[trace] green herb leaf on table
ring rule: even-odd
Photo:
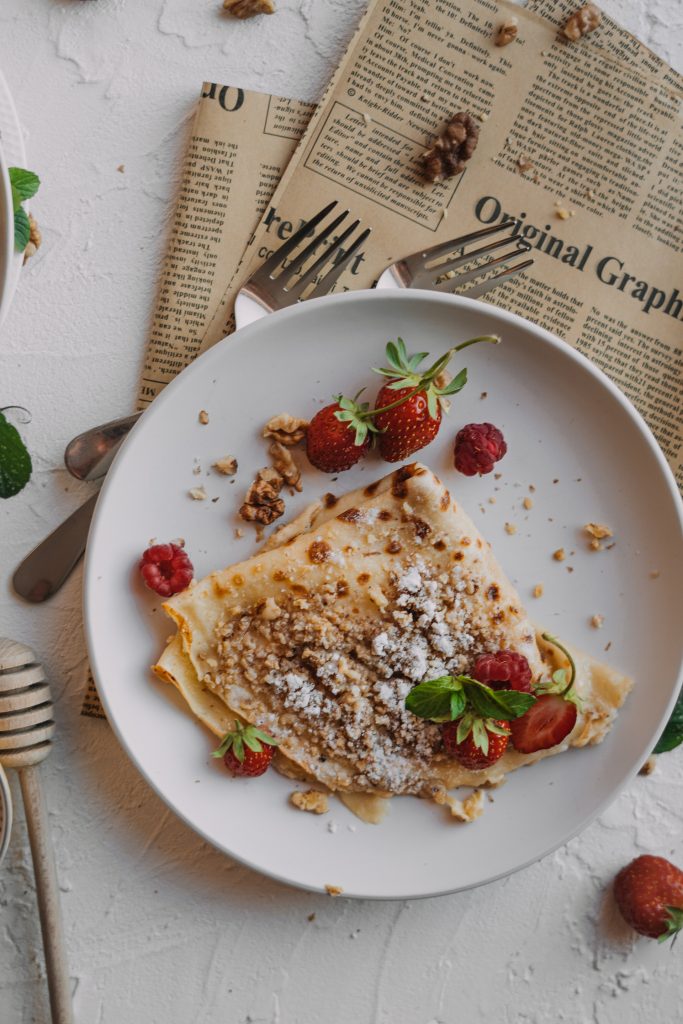
[[[4,413],[0,411],[0,498],[6,499],[15,495],[23,489],[30,478],[32,470],[32,464],[30,455],[21,437],[16,429],[6,418]]]
[[[683,741],[683,691],[679,696],[668,722],[652,753],[659,754],[668,752],[679,746]]]
[[[30,224],[28,216],[23,207],[20,206],[14,210],[14,241],[15,247],[18,252],[23,252],[26,248],[30,239]]]
[[[28,216],[21,204],[35,195],[40,185],[40,178],[34,173],[23,168],[12,167],[8,169],[12,195],[14,218],[14,237],[15,249],[19,252],[24,252],[30,240],[30,224]]]

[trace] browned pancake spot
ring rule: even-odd
[[[416,535],[422,539],[424,539],[431,531],[431,526],[427,522],[417,517],[413,517],[413,523]]]
[[[402,550],[402,546],[397,539],[392,539],[387,545],[385,549],[387,553],[393,554],[397,554]]]
[[[363,518],[363,514],[359,509],[352,507],[339,514],[337,517],[340,520],[353,523],[357,523]]]
[[[493,583],[487,590],[486,595],[490,600],[498,600],[500,596],[500,590],[497,584]]]
[[[286,574],[280,569],[276,569],[272,574],[272,579],[276,582],[280,582],[286,579]]]
[[[443,551],[446,547],[446,542],[442,539],[438,539],[440,540],[435,541],[433,545],[434,549],[438,551]]]
[[[336,591],[339,596],[343,596],[348,593],[349,587],[347,582],[345,579],[337,580],[336,587]]]
[[[366,584],[371,579],[370,574],[363,572],[357,576],[357,582],[362,585]]]
[[[325,508],[329,509],[335,506],[339,500],[332,492],[327,492],[322,499],[323,504]]]
[[[447,511],[449,507],[450,503],[450,496],[449,492],[446,488],[441,496],[440,503],[440,507],[443,512]]]
[[[505,614],[504,609],[495,613],[492,617],[492,621],[497,624],[501,623],[505,618]]]
[[[331,551],[330,545],[325,540],[317,540],[312,542],[308,549],[308,555],[310,562],[318,564],[323,563],[329,559]]]
[[[465,547],[471,545],[472,542],[470,537],[464,536],[460,541],[461,546]]]
[[[375,481],[365,487],[364,492],[365,495],[370,496],[374,495],[379,485],[380,481]]]
[[[240,574],[236,574],[231,578],[231,583],[236,587],[240,587],[245,583],[244,577]]]
[[[464,556],[463,552],[461,551],[455,551],[452,556],[454,561],[459,561],[463,560]]]
[[[388,521],[392,519],[392,515],[387,509],[381,509],[378,514],[378,518],[382,521]]]

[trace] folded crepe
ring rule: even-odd
[[[212,574],[163,604],[179,631],[154,667],[159,676],[177,687],[193,713],[217,735],[225,734],[235,717],[258,725],[280,741],[276,767],[290,775],[316,780],[338,794],[423,795],[443,802],[446,789],[500,782],[508,771],[572,747],[601,741],[632,685],[628,677],[578,651],[576,689],[583,702],[575,726],[563,744],[525,756],[510,746],[501,759],[488,769],[470,772],[443,752],[439,727],[408,712],[403,704],[410,689],[424,679],[469,672],[479,654],[509,648],[527,657],[534,681],[558,668],[563,657],[540,637],[484,538],[438,478],[426,467],[416,462],[339,499],[329,493],[273,535],[263,551],[246,561]]]

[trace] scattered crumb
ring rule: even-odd
[[[552,480],[553,484],[558,484],[559,482],[559,478],[556,478]]]
[[[488,396],[488,392],[484,391],[480,393],[480,399],[483,400],[487,398]]]
[[[529,497],[525,497],[523,500],[523,507],[528,510],[529,510],[534,507],[533,506],[533,500]]]
[[[529,491],[532,493],[533,493],[537,490],[536,489],[535,485],[531,484],[528,487]]]
[[[519,172],[523,175],[529,171],[535,169],[535,166],[531,160],[527,156],[523,155],[518,158],[516,162]]]
[[[506,522],[504,527],[507,534],[512,535],[516,534],[517,528],[515,524],[508,522]]]
[[[566,556],[565,549],[563,548],[559,548],[553,552],[553,559],[559,562],[564,561]]]
[[[610,650],[610,649],[612,645],[612,641],[610,640],[606,645],[604,649],[606,653],[607,652]]]
[[[237,472],[238,466],[237,460],[233,455],[228,455],[218,460],[211,465],[219,474],[231,476]]]
[[[342,887],[333,885],[326,884],[325,889],[331,897],[336,897],[342,895],[344,891]]]
[[[327,824],[327,831],[333,834],[337,832],[338,826],[336,822],[331,820]]]
[[[443,795],[443,799],[435,798],[435,802],[443,804],[449,807],[451,815],[459,822],[468,823],[474,821],[482,815],[484,808],[484,795],[482,790],[478,789],[462,801],[445,793]]]
[[[572,215],[572,213],[563,207],[560,206],[555,209],[555,214],[558,219],[564,220],[569,219]]]
[[[573,573],[574,569],[572,566],[566,566],[566,568],[567,572],[572,573]]]
[[[639,775],[647,776],[651,775],[655,771],[656,765],[656,755],[651,755],[644,763],[639,771]]]
[[[125,173],[125,164],[121,164],[116,167],[117,172],[121,173],[121,174]]]
[[[604,616],[599,614],[595,614],[590,618],[590,623],[593,628],[598,629],[602,628],[604,621]]]
[[[607,538],[611,538],[613,535],[613,530],[605,524],[590,522],[583,526],[585,532],[589,537],[600,540]]]
[[[200,424],[205,425],[209,423],[209,415],[207,411],[202,409],[199,413],[198,418]]]
[[[235,536],[236,539],[240,539],[244,537],[244,532],[241,528],[237,527],[234,532]]]
[[[312,922],[316,919],[316,915],[314,911],[307,916],[307,921]]]
[[[372,123],[372,119],[370,115],[366,112],[363,113],[363,118],[366,124],[368,125]]]
[[[443,207],[441,211],[441,220],[444,220],[448,218],[448,211],[447,207]]]
[[[191,488],[188,493],[192,499],[197,501],[206,500],[208,496],[204,488],[202,486],[197,488]]]
[[[290,794],[290,802],[298,809],[318,815],[326,813],[329,809],[328,798],[326,794],[315,790],[309,790],[304,792],[295,791]]]
[[[198,464],[194,466],[192,471],[193,475],[200,475],[201,471],[201,466],[202,465]]]
[[[544,592],[544,585],[539,583],[534,587],[532,592],[534,598],[540,598]]]
[[[660,574],[660,570],[652,570],[649,575],[651,579],[655,579],[659,578]]]
[[[351,832],[356,832],[357,830],[355,825],[350,824],[348,825],[347,826],[347,830]]]
[[[495,496],[491,496],[487,499],[490,504],[494,504],[496,503],[496,499]]]
[[[589,188],[588,187],[585,191],[585,197],[590,200],[595,200],[596,196],[593,190]]]
[[[490,803],[494,803],[495,799],[493,795],[488,789],[486,794],[487,798]]]
[[[589,548],[595,551],[602,550],[602,545],[600,541],[596,538],[592,538],[589,543]]]

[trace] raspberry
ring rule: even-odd
[[[478,474],[482,475],[490,473],[496,463],[507,453],[507,446],[501,431],[491,423],[472,424],[465,425],[456,435],[454,453],[454,460],[455,468],[465,475],[470,476]]]
[[[139,563],[140,572],[147,587],[163,597],[169,597],[185,589],[190,583],[193,577],[194,571],[192,563],[184,549],[173,543],[152,545],[144,552]]]
[[[487,685],[493,689],[508,689],[526,692],[532,692],[531,679],[531,672],[527,659],[522,655],[510,650],[501,650],[493,654],[484,654],[477,658],[471,675],[478,681]]]

